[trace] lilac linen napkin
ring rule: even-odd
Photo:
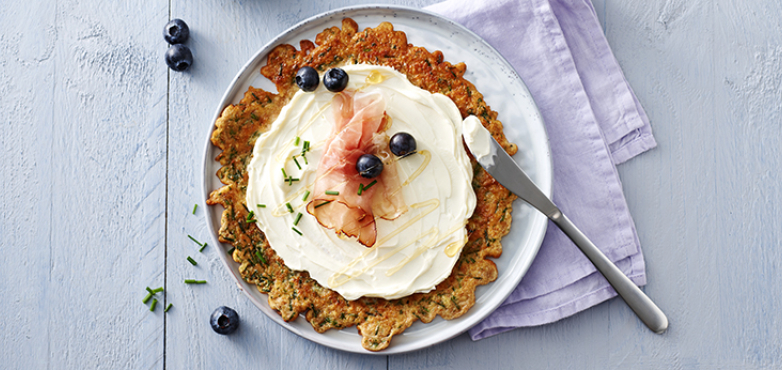
[[[627,82],[611,51],[590,0],[498,0],[492,1],[451,0],[426,8],[455,20],[479,35],[498,50],[513,66],[528,87],[542,114],[550,140],[554,172],[553,185],[553,200],[572,221],[626,274],[638,285],[646,284],[645,266],[633,220],[629,212],[615,165],[656,146],[648,119]],[[553,322],[588,308],[613,297],[616,293],[577,248],[554,224],[550,223],[538,255],[520,284],[494,313],[470,330],[471,339],[477,340],[519,327],[532,326]]]

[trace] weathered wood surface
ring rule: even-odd
[[[769,1],[593,0],[616,57],[650,117],[659,147],[620,166],[619,170],[647,260],[648,294],[669,314],[671,329],[662,336],[650,334],[621,301],[613,300],[554,324],[517,330],[473,343],[466,335],[422,351],[391,357],[350,354],[321,347],[286,331],[262,315],[228,278],[212,245],[201,252],[186,236],[207,240],[202,203],[194,216],[193,205],[199,201],[202,146],[215,106],[238,69],[268,40],[298,21],[323,11],[353,4],[347,0],[309,1],[205,1],[159,0],[113,2],[29,0],[0,2],[0,108],[2,115],[3,202],[0,206],[0,297],[0,341],[1,369],[119,368],[168,369],[270,368],[441,369],[478,368],[582,369],[587,368],[768,369],[782,367],[781,236],[780,147],[782,143],[782,34],[779,21],[782,5]],[[169,72],[161,58],[166,46],[161,36],[162,25],[176,16],[189,22],[195,63],[188,73]],[[225,337],[211,333],[207,317],[219,304],[235,307],[244,320],[238,334]],[[155,313],[141,303],[145,288],[166,285]],[[391,1],[419,8],[437,0]],[[206,279],[207,285],[183,285],[184,278]],[[175,305],[166,315],[161,312],[167,302]],[[199,262],[197,267],[186,262],[187,255]]]

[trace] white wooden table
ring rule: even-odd
[[[217,102],[239,68],[269,39],[299,21],[323,11],[357,3],[346,0],[199,0],[98,1],[94,0],[7,0],[0,3],[0,109],[2,113],[1,158],[4,164],[0,227],[0,369],[221,369],[335,369],[472,368],[587,369],[631,368],[654,369],[766,369],[782,367],[782,189],[782,110],[782,5],[775,1],[594,0],[606,35],[626,75],[650,117],[659,147],[619,167],[620,173],[646,258],[649,281],[644,289],[668,314],[672,325],[665,335],[654,335],[644,328],[622,301],[615,299],[552,325],[513,331],[474,343],[465,335],[425,350],[398,356],[357,355],[329,349],[299,338],[268,319],[236,288],[211,245],[200,254],[187,235],[207,240],[202,203],[194,216],[193,205],[199,203],[201,147]],[[163,24],[175,16],[189,22],[195,63],[187,73],[170,72],[161,58],[167,46],[161,36]],[[228,337],[214,334],[208,324],[209,314],[220,304],[235,308],[243,319],[240,331]],[[141,303],[146,287],[167,286],[165,298],[154,313]],[[391,1],[419,8],[438,0]],[[206,279],[209,284],[194,286],[181,284],[184,278]],[[194,256],[199,266],[187,264],[186,256]],[[162,308],[170,302],[175,306],[165,315]]]

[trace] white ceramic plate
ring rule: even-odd
[[[282,33],[257,52],[239,72],[230,85],[219,104],[211,122],[215,122],[226,105],[238,102],[250,85],[276,92],[274,85],[260,74],[260,69],[266,62],[268,53],[277,45],[287,43],[297,47],[302,39],[314,40],[317,33],[332,26],[341,27],[342,18],[350,17],[358,23],[360,29],[375,27],[383,21],[390,21],[397,30],[405,31],[409,42],[432,51],[441,49],[447,62],[465,62],[467,66],[466,78],[474,84],[505,125],[505,132],[509,140],[519,145],[519,152],[513,157],[546,194],[550,195],[552,179],[552,168],[547,137],[541,116],[526,87],[512,67],[498,52],[479,37],[462,26],[433,13],[411,8],[394,6],[357,6],[330,11],[305,20]],[[463,316],[454,320],[444,320],[439,317],[429,324],[417,322],[400,335],[395,336],[387,349],[376,353],[383,355],[413,351],[448,340],[464,332],[482,320],[497,308],[515,288],[531,264],[544,237],[547,221],[544,216],[520,200],[514,203],[512,229],[502,241],[504,254],[495,261],[499,270],[498,279],[489,285],[478,287],[475,306]],[[284,322],[279,315],[269,307],[266,296],[242,280],[238,272],[238,265],[225,253],[218,253],[221,259],[250,300],[270,318],[289,330],[314,342],[337,349],[359,353],[375,353],[362,349],[357,329],[331,330],[323,334],[316,333],[302,316],[292,322]],[[219,151],[208,139],[211,135],[211,128],[206,142],[203,166],[203,197],[208,199],[208,194],[222,185],[215,175],[220,165],[214,159]],[[220,205],[206,208],[207,223],[214,245],[220,245],[216,238],[223,209]],[[224,251],[230,249],[231,245],[222,245]]]

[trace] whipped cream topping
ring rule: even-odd
[[[428,292],[449,275],[467,239],[466,224],[476,205],[476,197],[471,186],[472,168],[462,142],[462,121],[457,106],[443,94],[432,94],[411,84],[404,75],[388,67],[365,65],[347,65],[342,68],[350,75],[347,90],[376,91],[385,96],[390,124],[387,133],[390,137],[397,132],[407,132],[416,138],[418,153],[395,161],[403,186],[403,192],[408,211],[395,220],[377,219],[377,242],[369,249],[353,239],[339,236],[332,230],[322,227],[315,218],[306,211],[325,141],[333,127],[332,94],[321,83],[315,92],[298,91],[265,133],[256,142],[248,169],[247,206],[255,212],[258,225],[265,233],[270,245],[291,269],[308,271],[312,278],[350,300],[365,296],[395,299],[419,292]],[[310,151],[306,153],[306,161],[300,155],[305,141],[309,142]],[[289,176],[300,180],[286,183],[282,169]],[[293,226],[300,212],[302,217]]]

